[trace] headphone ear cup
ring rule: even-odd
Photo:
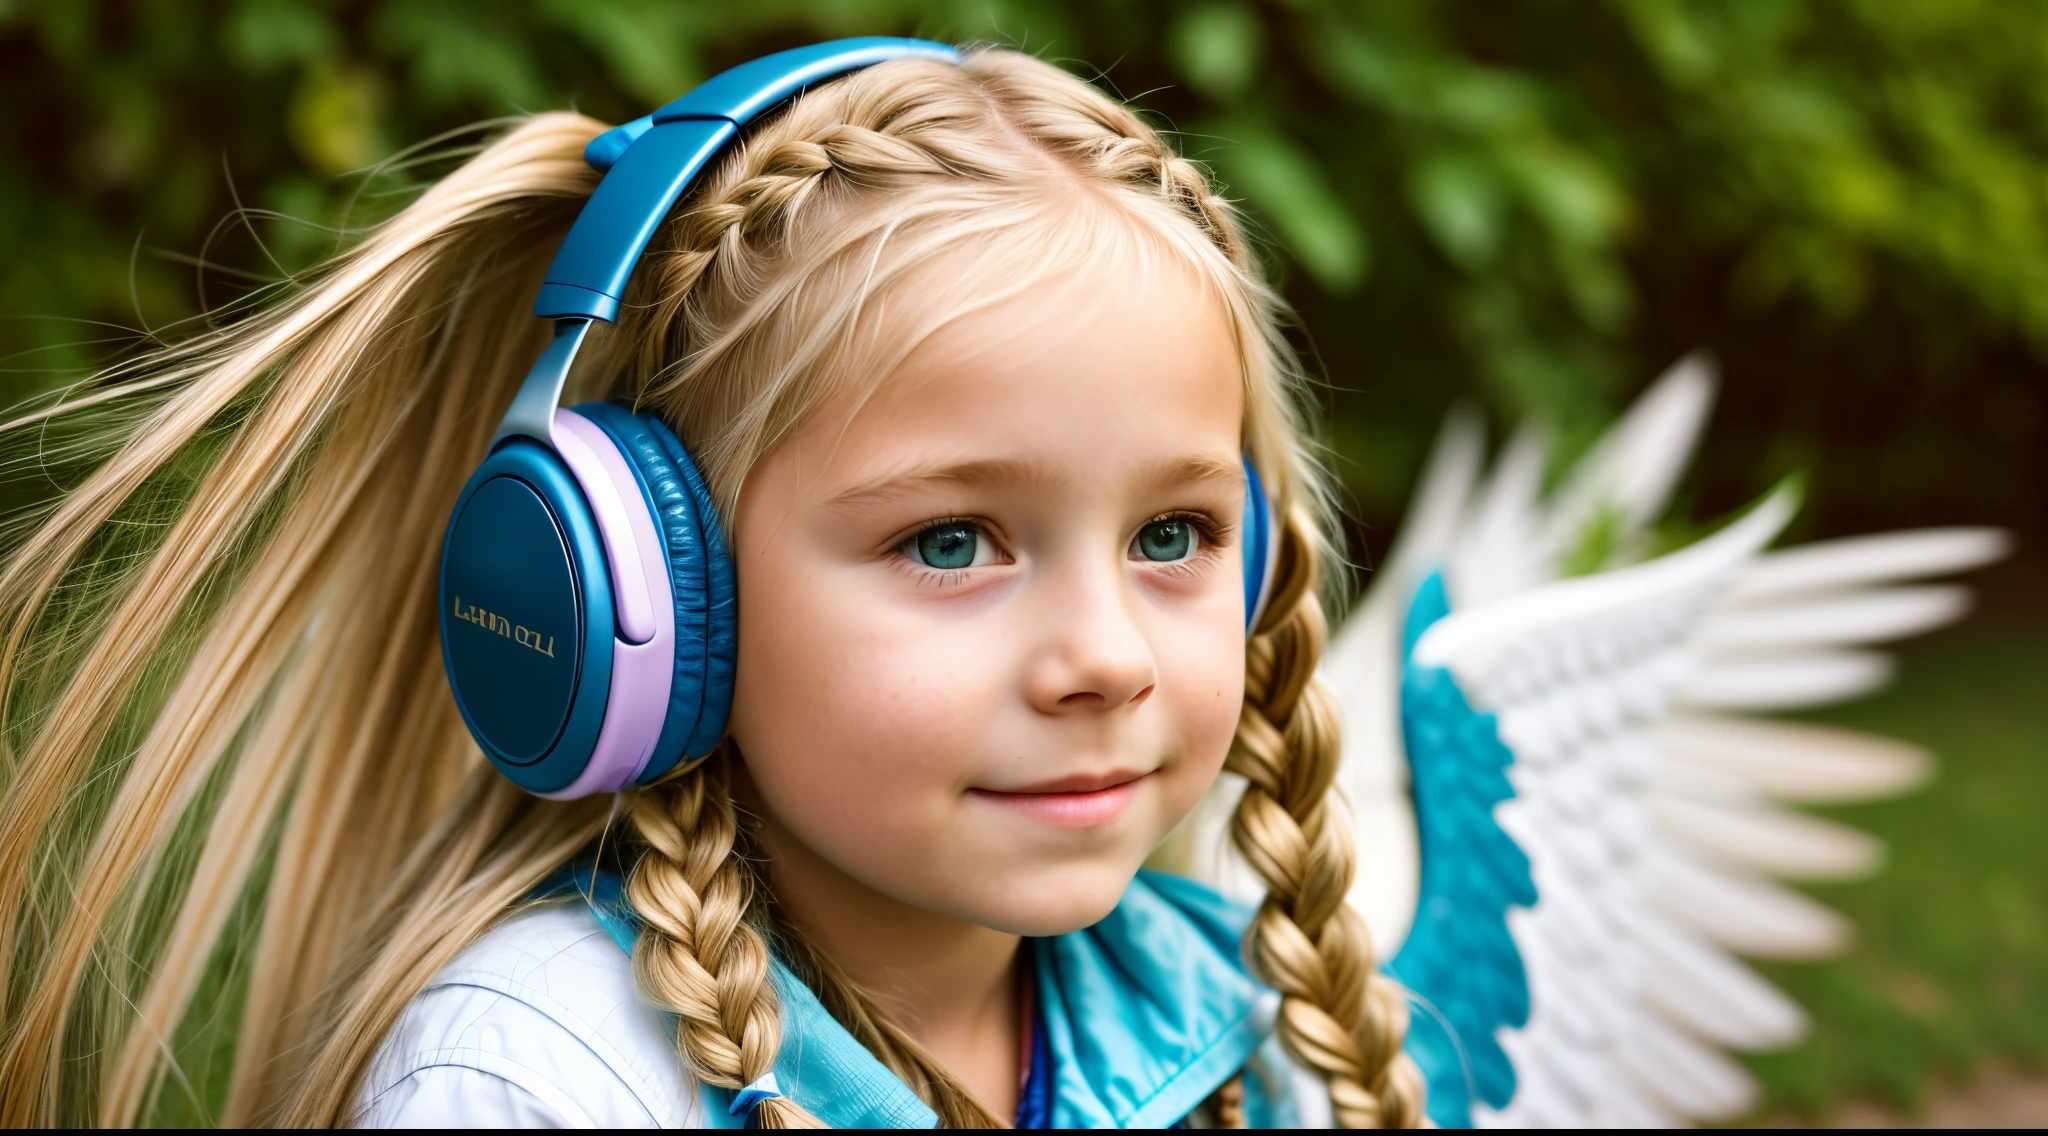
[[[470,732],[494,766],[522,789],[545,796],[563,792],[585,774],[605,729],[616,666],[615,612],[603,531],[574,472],[559,455],[536,442],[517,438],[486,457],[457,500],[444,541],[439,578],[442,657],[455,701]]]
[[[686,757],[708,756],[723,738],[729,722],[737,662],[737,588],[733,563],[709,486],[678,437],[663,423],[649,416],[643,420],[681,476],[696,508],[692,511],[701,548],[706,595],[702,627],[703,649],[703,708],[683,750]]]
[[[736,592],[730,559],[703,478],[672,431],[652,416],[641,416],[609,403],[587,403],[573,408],[612,437],[637,474],[651,502],[664,547],[674,603],[674,670],[669,705],[660,736],[638,781],[644,784],[666,773],[682,760],[708,755],[722,737],[729,715],[736,656]]]
[[[1248,456],[1242,460],[1246,478],[1246,501],[1241,531],[1247,638],[1255,631],[1271,592],[1277,565],[1278,541],[1274,526],[1272,507],[1257,467]]]

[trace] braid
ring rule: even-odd
[[[654,1004],[678,1017],[678,1044],[687,1067],[703,1082],[731,1089],[743,1088],[772,1070],[781,1041],[780,1006],[771,981],[768,945],[747,919],[754,898],[751,877],[735,850],[738,829],[723,759],[714,759],[690,772],[634,794],[629,807],[630,822],[647,848],[632,871],[626,897],[644,925],[632,955],[639,988]],[[770,1098],[756,1107],[755,1121],[762,1128],[822,1128],[816,1118],[788,1098]]]
[[[1000,181],[1005,170],[958,128],[959,110],[943,111],[929,89],[937,80],[958,84],[953,65],[901,60],[851,76],[799,99],[734,147],[711,178],[695,191],[645,256],[615,342],[637,344],[636,358],[615,360],[611,370],[631,370],[631,400],[658,406],[681,426],[722,403],[715,392],[686,396],[691,376],[716,367],[724,353],[742,349],[776,304],[765,294],[789,278],[778,262],[796,225],[812,214],[844,213],[837,204],[916,185],[960,178]],[[862,232],[849,227],[840,243],[856,244]],[[723,446],[708,446],[715,466]]]
[[[739,1089],[772,1069],[780,1043],[779,1000],[769,979],[769,943],[758,928],[774,925],[770,906],[757,890],[728,786],[728,751],[693,770],[637,793],[629,809],[630,820],[646,848],[633,870],[626,896],[644,924],[633,954],[638,984],[649,1000],[678,1017],[678,1042],[686,1064],[701,1081]],[[1007,1127],[864,992],[791,928],[775,928],[781,951],[838,1021],[938,1113],[942,1127]],[[822,1124],[791,1099],[774,1097],[757,1106],[756,1121],[762,1128],[815,1128]]]
[[[1201,165],[1178,154],[1137,112],[1024,56],[1006,52],[983,52],[972,57],[968,65],[996,94],[1008,119],[1090,181],[1134,186],[1162,198],[1193,221],[1240,272],[1252,269],[1252,256],[1234,207],[1216,192]]]
[[[1235,746],[1226,767],[1249,782],[1231,823],[1235,845],[1270,889],[1254,920],[1247,946],[1250,961],[1263,979],[1282,993],[1279,1036],[1291,1054],[1327,1080],[1335,1119],[1344,1127],[1408,1127],[1420,1122],[1421,1086],[1418,1073],[1400,1049],[1406,1028],[1406,1007],[1395,984],[1375,973],[1367,928],[1345,901],[1353,875],[1354,853],[1343,813],[1332,790],[1339,759],[1337,724],[1330,703],[1313,676],[1325,634],[1305,516],[1295,514],[1283,531],[1280,574],[1272,607],[1248,649],[1246,699]]]
[[[1011,1126],[985,1106],[900,1024],[880,1011],[876,998],[854,982],[790,926],[778,927],[778,954],[814,990],[827,1010],[867,1049],[938,1114],[940,1128],[1001,1128]]]

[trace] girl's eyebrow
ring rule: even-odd
[[[827,508],[842,512],[857,512],[884,502],[900,499],[931,488],[1028,482],[1049,480],[1048,471],[1038,463],[1015,459],[982,459],[955,461],[942,459],[897,468],[857,484],[837,494],[825,503]],[[1163,460],[1141,471],[1136,480],[1147,487],[1179,486],[1200,483],[1224,483],[1241,489],[1246,478],[1240,465],[1203,454]]]
[[[933,487],[976,485],[1037,480],[1043,475],[1036,464],[1016,459],[981,459],[959,460],[940,459],[901,466],[859,483],[835,495],[825,505],[834,511],[855,512],[875,505],[909,496]]]

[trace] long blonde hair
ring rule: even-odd
[[[661,784],[614,797],[559,803],[527,798],[487,767],[464,729],[441,674],[433,596],[442,532],[454,498],[547,333],[527,307],[551,253],[597,179],[579,155],[602,125],[572,114],[539,114],[512,129],[268,308],[104,375],[65,404],[14,423],[9,436],[91,470],[36,522],[17,529],[0,575],[0,730],[6,777],[0,843],[1,970],[0,1124],[138,1123],[166,1092],[194,1093],[176,1056],[201,985],[243,990],[224,1121],[341,1124],[384,1035],[431,977],[565,863],[616,829],[632,861],[627,897],[645,924],[633,960],[642,995],[677,1017],[680,1056],[696,1078],[735,1088],[770,1070],[781,1042],[770,947],[792,961],[838,1017],[952,1126],[1001,1124],[874,1002],[775,921],[726,783],[732,748]],[[1051,65],[993,48],[955,65],[899,60],[816,88],[755,130],[686,201],[641,263],[618,328],[599,337],[573,382],[664,416],[697,455],[728,519],[749,468],[828,393],[879,374],[943,321],[1108,254],[1179,264],[1205,282],[1231,312],[1245,364],[1248,442],[1284,519],[1277,591],[1248,649],[1247,697],[1228,768],[1247,778],[1233,841],[1270,888],[1247,941],[1248,962],[1283,995],[1278,1031],[1288,1051],[1326,1080],[1341,1125],[1417,1123],[1420,1083],[1399,1053],[1406,1017],[1345,897],[1354,853],[1331,789],[1339,753],[1332,707],[1312,679],[1325,629],[1317,588],[1328,515],[1299,421],[1299,381],[1236,216],[1203,174],[1127,108]],[[962,250],[950,302],[879,319],[892,288]],[[763,1104],[763,1127],[815,1125],[793,1101]]]

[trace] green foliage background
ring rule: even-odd
[[[1332,450],[1352,496],[1362,558],[1382,552],[1437,420],[1453,401],[1475,401],[1501,423],[1545,414],[1569,450],[1666,364],[1696,346],[1715,351],[1726,371],[1723,400],[1683,505],[1699,516],[1731,509],[1795,469],[1810,478],[1806,536],[1914,523],[1992,522],[2018,529],[2026,550],[2048,538],[2048,4],[1981,0],[1444,0],[497,0],[0,0],[0,359],[0,403],[46,388],[134,343],[320,259],[339,239],[331,227],[370,219],[404,199],[404,168],[365,184],[356,172],[413,143],[489,118],[567,105],[615,122],[647,111],[719,69],[762,52],[840,34],[902,33],[1021,46],[1098,78],[1176,130],[1252,213],[1301,320],[1300,338],[1325,376]],[[1847,1059],[1765,1066],[1780,1100],[1821,1108],[1836,1091],[1890,1082]],[[2038,567],[2010,573],[1993,602],[2021,622],[2038,617]],[[1967,1063],[2011,1038],[1988,1029],[1986,1039],[1899,1061]]]
[[[838,34],[893,32],[1016,44],[1094,74],[1173,126],[1259,219],[1328,378],[1334,434],[1363,520],[1388,529],[1439,413],[1454,399],[1474,398],[1506,420],[1541,410],[1575,441],[1677,354],[1704,345],[1723,358],[1729,385],[1699,489],[1710,506],[1734,505],[1793,467],[1810,473],[1822,530],[1925,520],[2004,521],[2038,534],[2048,513],[2048,382],[2048,7],[1983,0],[1578,0],[1572,3],[1086,0],[406,0],[0,0],[0,297],[12,384],[44,383],[87,362],[112,328],[162,327],[321,255],[347,200],[374,213],[347,175],[409,144],[482,119],[569,104],[612,121],[642,113],[719,68],[765,50]],[[267,251],[234,227],[207,236],[237,203],[301,219],[256,222]]]

